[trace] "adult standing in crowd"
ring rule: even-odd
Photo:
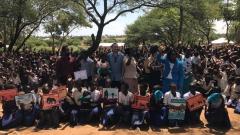
[[[89,77],[85,80],[84,80],[87,85],[88,87],[89,85],[93,79],[94,75],[94,62],[92,58],[91,60],[90,56],[89,58],[86,52],[83,52],[81,57],[80,60],[80,70],[85,70],[87,74],[87,77]]]
[[[166,93],[170,89],[169,87],[171,83],[172,83],[176,84],[177,88],[178,92],[179,90],[181,94],[183,94],[182,90],[183,86],[184,76],[184,70],[183,65],[181,61],[177,59],[177,54],[175,50],[171,49],[170,49],[167,54],[166,57],[162,57],[160,60],[163,64],[164,65],[163,76],[163,93]]]
[[[123,81],[128,84],[129,88],[129,89],[132,93],[136,93],[138,88],[137,73],[138,75],[137,70],[137,63],[134,57],[133,56],[133,50],[129,48],[128,47],[125,51],[126,56],[124,57],[123,64]]]
[[[56,63],[56,74],[58,83],[62,84],[66,84],[68,76],[72,74],[73,70],[72,63],[70,62],[69,55],[69,50],[67,46],[64,46],[62,49],[61,53],[61,57],[60,58]]]
[[[112,87],[116,87],[119,88],[121,87],[122,75],[122,68],[124,55],[119,50],[118,45],[117,43],[113,43],[112,48],[112,53],[111,51],[108,55],[108,59],[110,66],[111,71],[111,75]]]

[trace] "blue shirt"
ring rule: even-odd
[[[121,81],[122,79],[122,68],[124,55],[120,52],[119,52],[116,54],[112,52],[108,54],[108,60],[110,65],[111,73],[111,77],[112,81]]]

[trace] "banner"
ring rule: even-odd
[[[17,97],[17,93],[18,95],[17,89],[9,89],[5,90],[1,90],[0,93],[0,100],[7,101],[15,100],[14,99],[16,95]]]
[[[86,70],[79,70],[81,71],[74,72],[75,81],[76,80],[80,80],[78,79],[83,80],[84,80],[88,79],[87,72]]]
[[[116,88],[103,88],[103,97],[106,99],[110,99],[108,100],[114,99],[118,99],[118,89]]]
[[[202,95],[203,94],[200,94],[196,95],[188,99],[187,98],[187,102],[186,100],[189,111],[193,111],[203,107],[205,104],[204,99]]]
[[[26,105],[32,103],[30,102],[34,102],[34,97],[32,93],[30,93],[26,94],[17,96],[15,96],[15,101],[17,106],[20,106],[22,104]]]
[[[59,100],[64,100],[66,98],[67,94],[67,90],[66,86],[61,86],[53,90],[52,91],[53,94],[58,94],[59,96]]]
[[[175,106],[173,107],[169,107],[169,110],[168,119],[175,120],[184,120],[185,116],[185,113],[186,103],[185,99],[171,99],[171,101],[170,105]]]
[[[59,106],[60,105],[59,100],[59,95],[57,94],[44,94],[46,95],[42,95],[42,109],[44,110],[51,109],[53,107]]]
[[[139,96],[135,95],[134,99],[134,103],[132,104],[132,108],[135,109],[144,109],[144,110],[148,109],[148,105],[150,101],[150,96]]]

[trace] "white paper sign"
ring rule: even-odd
[[[15,101],[17,106],[21,106],[19,105],[22,104],[26,105],[32,103],[30,102],[34,102],[34,98],[32,93],[30,93],[26,94],[17,96],[15,96]]]
[[[118,99],[118,89],[116,88],[103,88],[103,94],[104,98],[109,99]]]
[[[80,80],[78,79],[83,80],[84,80],[88,79],[87,72],[86,70],[79,70],[81,71],[74,72],[75,81],[76,80]]]

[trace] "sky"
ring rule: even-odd
[[[103,35],[124,35],[127,25],[133,24],[138,18],[144,14],[142,11],[141,11],[138,10],[133,13],[129,13],[119,17],[117,20],[111,23],[104,28]],[[71,32],[70,36],[89,36],[92,34],[96,34],[97,30],[97,29],[96,25],[92,24],[92,28],[83,28],[85,27],[78,28]],[[225,21],[215,21],[215,25],[214,28],[216,31],[216,33],[223,34],[226,32],[226,26],[224,22]],[[48,36],[48,34],[44,33],[43,27],[41,25],[39,31],[36,32],[35,35],[40,36]],[[110,19],[114,17],[115,15],[116,14],[111,14],[106,18],[109,19]]]

